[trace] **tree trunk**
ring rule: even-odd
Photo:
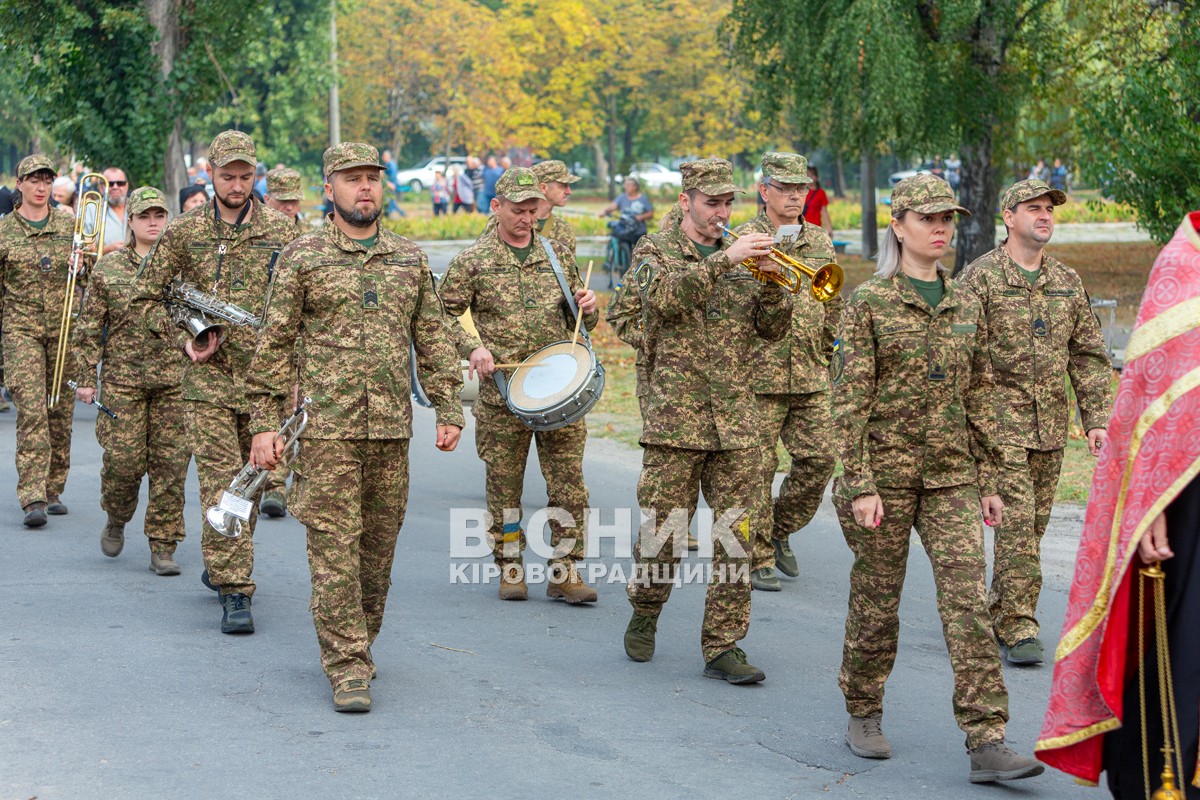
[[[609,182],[610,174],[609,164],[604,154],[604,149],[598,139],[592,141],[592,145],[595,164],[596,176],[601,185],[607,186]]]
[[[977,258],[994,248],[996,235],[995,212],[998,200],[998,190],[992,160],[992,137],[990,132],[985,132],[974,141],[965,141],[960,148],[961,167],[959,193],[959,203],[972,213],[970,218],[960,219],[957,234],[954,272],[955,275]]]
[[[867,259],[872,259],[876,257],[878,250],[877,219],[875,197],[875,180],[876,158],[873,146],[865,146],[862,153],[861,178],[862,243],[862,258]]]
[[[608,197],[611,201],[616,195],[616,187],[613,173],[616,163],[616,140],[617,136],[616,125],[616,97],[613,93],[608,99],[607,130],[607,158],[610,169],[608,180]]]
[[[330,68],[331,78],[329,96],[329,128],[330,146],[336,145],[341,142],[340,131],[340,107],[337,50],[337,5],[336,0],[330,0]]]
[[[633,160],[634,146],[634,124],[632,118],[625,120],[622,139],[623,159],[625,163],[632,164]]]
[[[846,193],[846,184],[844,170],[844,162],[842,156],[838,155],[835,160],[834,181],[834,189],[835,197],[840,198],[844,198]]]
[[[154,51],[160,62],[160,73],[164,88],[171,86],[171,75],[179,46],[179,21],[180,13],[179,0],[146,0],[146,12],[158,36]],[[176,114],[167,141],[163,164],[163,188],[171,214],[180,214],[179,191],[187,185],[187,174],[184,159],[182,136],[182,116]]]

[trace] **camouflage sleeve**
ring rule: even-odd
[[[97,384],[97,370],[103,354],[103,336],[107,320],[108,304],[107,287],[101,274],[97,271],[93,276],[72,334],[72,344],[77,364],[76,380],[80,388],[95,388]]]
[[[569,287],[573,293],[584,287],[582,278],[579,272],[573,249],[567,249],[565,245],[553,241],[551,246],[557,248],[559,257],[563,264]],[[583,316],[583,325],[589,332],[594,330],[599,320],[600,313],[598,308]]]
[[[849,499],[877,493],[870,458],[868,439],[868,423],[876,394],[875,345],[873,323],[869,308],[865,303],[851,299],[841,317],[837,347],[831,366],[833,383],[832,392],[832,408],[842,441],[841,456],[844,468],[841,488]]]
[[[1084,430],[1107,427],[1113,402],[1112,381],[1112,365],[1108,355],[1102,331],[1087,294],[1081,287],[1079,293],[1082,297],[1068,345],[1069,354],[1068,372],[1076,397]]]
[[[447,316],[438,295],[434,278],[422,256],[423,265],[429,280],[421,286],[416,310],[411,321],[411,338],[416,353],[418,378],[436,412],[437,424],[464,427],[465,423],[460,397],[463,380],[453,332],[455,328],[462,330],[461,326]]]
[[[149,258],[145,260],[136,277],[134,295],[131,301],[131,310],[135,318],[140,316],[146,329],[165,340],[173,342],[181,351],[188,340],[187,333],[175,325],[162,302],[163,290],[171,281],[177,272],[177,265],[183,262],[176,241],[177,237],[168,226],[154,246]]]
[[[8,265],[8,255],[7,248],[0,238],[0,343],[2,343],[2,338],[4,309],[6,294],[6,284]],[[3,360],[2,351],[0,351],[0,365],[3,365]]]
[[[258,332],[255,351],[246,374],[246,398],[251,409],[250,434],[277,430],[281,405],[292,390],[295,348],[301,332],[301,313],[304,295],[300,274],[303,252],[290,245],[282,252],[275,269],[271,309],[271,324]]]
[[[640,349],[643,343],[642,304],[637,285],[638,270],[644,262],[640,262],[627,274],[627,278],[616,290],[613,301],[606,310],[606,320],[613,329],[618,338],[636,350]]]
[[[823,321],[821,343],[821,350],[827,361],[831,358],[844,306],[844,302],[840,294],[823,305]]]
[[[569,224],[564,224],[562,242],[574,256],[577,251],[577,238]]]
[[[638,283],[645,306],[654,313],[666,319],[675,319],[704,304],[713,290],[716,280],[733,266],[724,251],[717,251],[697,265],[672,265],[656,244],[648,243],[646,262],[639,270]]]
[[[437,286],[446,313],[456,318],[460,317],[470,309],[474,298],[474,288],[469,263],[461,253],[452,260]],[[451,326],[452,341],[461,359],[468,359],[472,351],[483,345],[480,339],[468,332],[457,319]]]
[[[778,341],[788,334],[791,326],[792,295],[777,284],[772,282],[759,287],[756,297],[754,320],[756,330],[761,337],[769,341]]]
[[[976,463],[978,488],[981,498],[999,493],[1000,455],[997,445],[997,426],[994,410],[995,387],[988,340],[986,315],[981,311],[977,324],[975,346],[972,354],[971,379],[964,398],[964,407],[970,433],[969,447]]]

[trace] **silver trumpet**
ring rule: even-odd
[[[254,501],[270,474],[270,470],[257,467],[248,461],[223,493],[220,504],[208,508],[206,515],[207,522],[219,533],[227,537],[236,538],[240,536],[243,522],[249,521]],[[306,396],[291,417],[283,422],[275,437],[284,439],[284,447],[281,459],[276,468],[285,469],[297,458],[300,449],[299,437],[307,425],[308,418],[307,407],[311,400]]]
[[[164,301],[169,314],[174,322],[189,332],[197,346],[204,347],[210,335],[222,336],[225,326],[230,325],[238,327],[260,327],[261,319],[236,305],[219,300],[215,295],[204,292],[192,284],[174,280],[164,291]]]

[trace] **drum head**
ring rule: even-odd
[[[570,342],[559,342],[541,349],[525,360],[509,379],[509,401],[519,408],[532,411],[552,407],[574,394],[588,379],[592,372],[593,356],[588,347],[581,342],[576,345],[574,353]]]

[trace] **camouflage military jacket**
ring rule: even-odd
[[[1069,404],[1063,375],[1069,375],[1085,429],[1107,427],[1112,399],[1112,369],[1100,327],[1077,272],[1045,255],[1038,278],[1032,287],[1003,247],[999,247],[971,263],[957,279],[978,296],[987,315],[992,368],[995,374],[998,440],[1001,444],[1040,450],[1060,449],[1066,445]]]
[[[268,284],[268,269],[274,253],[281,250],[294,236],[293,221],[256,200],[247,223],[238,231],[217,219],[213,201],[177,217],[168,224],[137,279],[134,302],[139,304],[146,327],[181,350],[189,336],[173,324],[161,302],[163,290],[176,276],[261,318]],[[184,399],[204,401],[246,413],[244,378],[255,348],[257,331],[250,327],[226,327],[226,339],[205,363],[187,362],[182,387]]]
[[[31,225],[16,211],[0,220],[0,326],[4,333],[17,332],[28,336],[56,338],[60,327],[75,221],[72,214],[52,207],[45,227],[39,230]],[[84,284],[82,276],[76,284]]]
[[[73,334],[73,344],[78,365],[77,381],[80,387],[97,387],[97,367],[103,362],[103,381],[145,388],[177,387],[181,382],[187,358],[174,344],[152,333],[131,314],[130,304],[135,291],[135,278],[143,260],[130,245],[101,257],[94,267],[87,295]]]
[[[281,253],[269,316],[247,374],[247,390],[252,409],[251,432],[277,430],[279,404],[291,394],[293,352],[298,352],[300,396],[312,398],[304,439],[400,439],[412,436],[410,343],[416,347],[418,377],[437,411],[437,423],[464,426],[460,399],[462,373],[451,339],[451,322],[444,314],[424,252],[407,239],[381,228],[376,242],[369,250],[345,235],[331,220],[322,229],[297,239]]]
[[[762,435],[751,385],[752,365],[750,357],[760,337],[775,341],[786,335],[791,311],[791,296],[775,284],[761,286],[744,267],[732,264],[722,249],[704,259],[680,227],[642,238],[636,277],[643,310],[643,343],[646,371],[646,397],[641,444],[715,451],[760,446]]]
[[[759,394],[809,393],[829,390],[828,366],[843,302],[840,296],[826,303],[820,303],[811,295],[809,279],[804,278],[802,291],[793,296],[791,329],[779,343],[760,340],[754,356],[754,391]],[[814,270],[835,260],[832,243],[827,234],[817,226],[804,222],[801,234],[796,243],[780,248]],[[737,228],[736,233],[757,232],[774,235],[777,229],[763,211],[754,219]]]
[[[577,240],[572,228],[569,223],[552,213],[545,222],[543,228],[538,234],[544,237],[564,244],[574,254],[577,248]],[[485,234],[493,232],[497,225],[497,219],[494,214],[489,217],[483,232]]]
[[[545,250],[537,238],[524,264],[518,264],[515,256],[494,230],[481,236],[476,243],[459,253],[451,262],[438,288],[447,311],[456,317],[469,310],[479,334],[477,338],[461,330],[457,335],[459,354],[466,359],[472,350],[482,345],[488,349],[497,363],[519,363],[537,350],[556,341],[569,340],[574,328],[574,321]],[[577,291],[582,284],[572,252],[559,242],[551,241],[572,292]],[[479,397],[481,401],[503,406],[504,401],[493,380],[481,381]],[[590,331],[598,324],[598,311],[584,316],[583,324]]]
[[[842,436],[842,459],[845,471],[838,491],[849,498],[876,493],[878,488],[940,488],[977,483],[983,496],[997,493],[997,458],[992,394],[994,389],[988,353],[987,323],[977,297],[947,281],[944,296],[936,309],[931,309],[902,274],[890,279],[872,278],[856,288],[842,314],[838,344],[832,359],[834,415]]]

